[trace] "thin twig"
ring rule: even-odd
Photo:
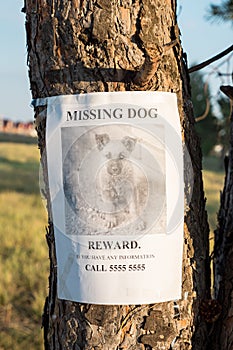
[[[209,112],[210,108],[210,100],[208,94],[208,83],[207,81],[204,85],[204,94],[206,101],[206,105],[205,110],[203,114],[195,118],[195,121],[198,122],[206,118]]]

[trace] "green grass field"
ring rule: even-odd
[[[45,297],[47,293],[49,266],[47,247],[45,241],[46,212],[42,204],[39,192],[39,153],[37,146],[32,138],[13,137],[8,135],[0,135],[0,238],[1,242],[0,249],[0,273],[1,277],[0,290],[0,350],[43,350],[41,323],[41,317]],[[207,205],[211,230],[213,231],[216,225],[216,215],[219,205],[219,192],[222,188],[223,180],[223,172],[218,170],[217,160],[213,158],[204,159],[204,179],[207,201]]]
[[[39,192],[38,170],[39,166],[39,152],[35,143],[27,143],[27,138],[17,138],[13,144],[9,138],[0,138],[0,242],[0,273],[1,277],[0,290],[0,350],[43,349],[42,344],[41,317],[44,301],[46,294],[48,270],[48,255],[45,240],[46,212],[42,204]]]

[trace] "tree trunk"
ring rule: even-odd
[[[221,201],[218,216],[218,227],[215,232],[214,266],[215,297],[217,301],[215,308],[215,315],[219,317],[214,325],[212,333],[212,349],[217,350],[229,350],[233,348],[233,322],[232,318],[233,312],[233,304],[232,300],[233,286],[233,247],[232,243],[233,239],[233,170],[233,111],[231,117],[230,139],[229,154],[225,159],[225,172],[226,170],[225,181],[223,191],[221,194]],[[233,87],[227,86],[221,88],[232,101],[233,99]]]
[[[45,349],[99,349],[103,350],[124,349],[188,349],[203,350],[207,348],[207,328],[205,320],[200,314],[200,303],[210,296],[208,233],[201,173],[201,156],[199,142],[194,131],[194,122],[186,63],[183,56],[176,19],[176,0],[118,0],[114,1],[102,0],[26,0],[25,4],[29,70],[30,81],[33,98],[41,98],[58,95],[85,93],[101,91],[156,90],[177,93],[183,139],[191,156],[194,175],[193,195],[191,202],[187,202],[184,231],[182,299],[153,305],[117,306],[89,305],[57,299],[56,254],[55,250],[53,226],[49,201],[48,206],[49,223],[47,235],[50,259],[49,293],[45,305],[43,319]],[[35,107],[35,115],[41,154],[45,151],[46,118],[42,118],[45,107]],[[185,160],[185,191],[187,195],[190,191],[191,182],[189,178],[190,164]],[[46,179],[46,165],[44,161],[44,174]]]

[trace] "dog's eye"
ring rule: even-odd
[[[106,155],[107,160],[108,159],[111,159],[112,157],[111,152],[108,152]]]
[[[120,153],[119,155],[119,159],[124,159],[125,157],[124,153]]]

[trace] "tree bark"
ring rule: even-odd
[[[210,296],[208,226],[206,216],[201,171],[201,156],[199,142],[194,131],[194,121],[189,86],[189,79],[180,41],[180,34],[176,19],[176,0],[159,0],[36,0],[25,0],[29,74],[33,98],[42,98],[55,95],[87,93],[97,91],[156,90],[177,93],[183,140],[190,154],[194,175],[194,183],[192,201],[187,203],[184,231],[182,299],[153,305],[118,306],[90,305],[61,300],[57,299],[56,256],[49,198],[48,203],[49,224],[47,234],[50,259],[49,293],[45,305],[43,319],[45,350],[70,349],[93,349],[97,350],[130,349],[188,349],[203,350],[207,348],[207,328],[206,321],[200,313],[200,303]],[[40,153],[45,154],[45,145],[46,119],[43,114],[45,107],[35,107],[35,113]],[[185,160],[185,192],[187,196],[190,191],[190,164]],[[46,163],[43,158],[44,175],[46,180]]]
[[[212,350],[229,350],[233,348],[233,304],[232,300],[233,286],[233,244],[233,191],[233,110],[231,116],[231,121],[229,154],[225,159],[225,181],[223,191],[221,194],[220,208],[218,214],[218,227],[215,232],[214,266],[214,274],[215,296],[218,303],[215,308],[215,316],[217,321],[214,325],[212,333]],[[229,86],[224,86],[221,90],[233,101],[233,87]]]

